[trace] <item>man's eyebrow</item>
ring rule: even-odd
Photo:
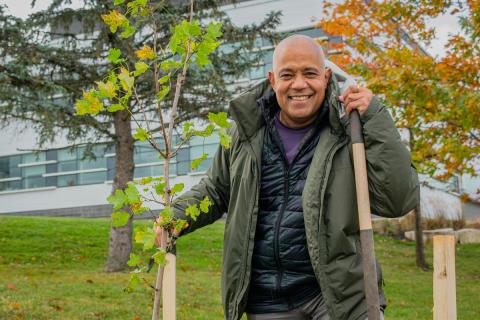
[[[294,72],[292,69],[288,68],[282,68],[281,70],[280,68],[279,74],[282,73],[286,72],[290,72],[290,73]]]

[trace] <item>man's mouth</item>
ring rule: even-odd
[[[304,101],[312,97],[314,95],[312,94],[310,95],[301,95],[289,96],[289,99],[297,101]]]

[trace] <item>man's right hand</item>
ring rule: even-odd
[[[157,247],[161,247],[162,243],[162,238],[165,232],[165,237],[164,242],[165,240],[165,245],[169,242],[169,238],[168,233],[164,227],[156,225],[160,223],[161,223],[162,219],[160,216],[156,221],[154,225],[154,230],[157,234],[156,243],[155,243]],[[177,230],[172,227],[171,230],[171,234],[176,238],[178,238],[181,232]]]

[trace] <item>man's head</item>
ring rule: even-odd
[[[275,91],[278,103],[281,109],[280,120],[286,125],[293,128],[303,127],[312,123],[323,102],[328,81],[331,75],[331,71],[325,68],[324,54],[321,48],[312,38],[301,35],[293,35],[281,41],[275,49],[273,56],[273,71],[269,72],[268,76],[274,91]]]

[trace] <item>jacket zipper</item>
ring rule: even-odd
[[[281,282],[283,275],[283,269],[280,257],[279,239],[280,227],[286,207],[288,200],[289,179],[289,175],[290,165],[287,170],[284,170],[284,194],[282,206],[278,217],[275,224],[274,235],[275,233],[274,242],[274,254],[277,268],[278,272],[276,279],[276,290],[275,294],[279,297],[281,296]]]

